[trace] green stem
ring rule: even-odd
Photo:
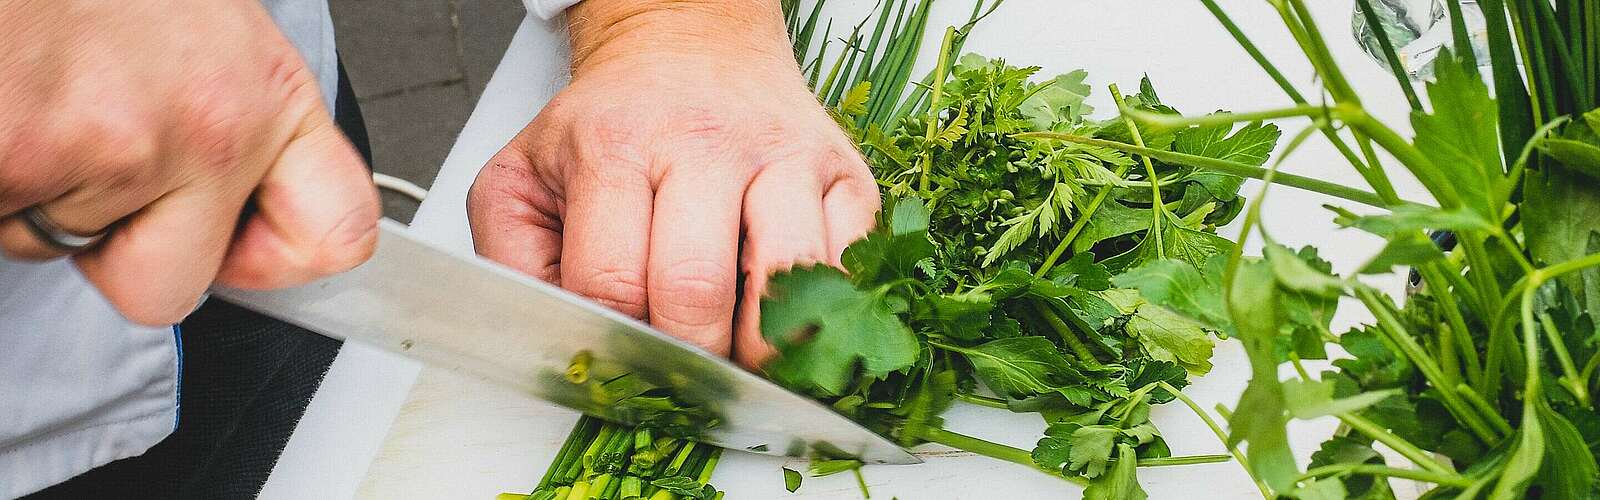
[[[675,457],[666,467],[664,471],[664,476],[672,476],[677,475],[692,453],[696,450],[698,443],[693,441],[687,441],[678,451]]]
[[[852,469],[852,473],[857,483],[857,485],[864,499],[870,499],[870,493],[860,466]]]
[[[942,95],[942,89],[946,76],[946,65],[948,61],[950,48],[955,36],[956,29],[952,26],[947,28],[941,47],[936,68],[936,75],[930,100],[930,115],[926,131],[926,138],[929,144],[928,148],[924,154],[919,185],[919,192],[926,194],[929,190],[930,183],[929,176],[933,165],[932,158],[933,151],[932,142],[937,133],[940,120],[938,116],[940,109],[937,104]]]
[[[1412,144],[1393,130],[1371,116],[1363,109],[1357,106],[1341,105],[1334,110],[1335,115],[1358,132],[1362,133],[1382,147],[1405,166],[1428,190],[1440,204],[1446,208],[1453,208],[1461,206],[1461,199],[1454,185],[1454,180],[1438,168],[1431,160]]]
[[[722,448],[713,447],[705,461],[700,467],[696,480],[702,485],[709,483],[711,477],[720,458],[722,452]]]
[[[1501,433],[1508,436],[1515,431],[1496,408],[1470,387],[1464,384],[1456,386],[1455,392],[1472,406],[1483,417]]]
[[[1005,409],[1009,410],[1009,405],[1005,400],[968,393],[960,392],[955,393],[956,399],[980,406],[999,409]]]
[[[1275,496],[1268,485],[1254,474],[1246,458],[1236,445],[1231,443],[1227,434],[1215,420],[1191,398],[1165,381],[1157,381],[1158,387],[1172,394],[1192,410],[1208,427],[1225,447],[1236,463],[1238,463],[1252,479],[1265,500],[1273,500]]]
[[[1371,4],[1371,0],[1357,0],[1369,29],[1373,31],[1376,38],[1393,75],[1411,107],[1415,112],[1423,109],[1422,105],[1408,74],[1398,57],[1393,44]]]
[[[1559,380],[1584,407],[1589,406],[1590,400],[1585,381],[1581,376],[1567,348],[1562,335],[1549,314],[1545,313],[1538,314],[1540,323],[1550,343],[1552,349],[1563,372],[1563,376]]]
[[[1469,272],[1467,278],[1476,280],[1476,287],[1480,293],[1480,297],[1497,297],[1504,296],[1504,292],[1497,278],[1491,257],[1483,243],[1475,233],[1457,234],[1458,243],[1467,260]],[[1481,311],[1491,311],[1492,304],[1486,303],[1479,306]]]
[[[1372,464],[1337,464],[1310,469],[1298,479],[1301,480],[1328,476],[1340,476],[1348,474],[1360,474],[1384,477],[1392,477],[1432,483],[1459,488],[1464,488],[1471,485],[1471,480],[1458,474],[1447,474],[1411,469],[1403,469]]]
[[[1118,106],[1122,110],[1124,119],[1130,118],[1153,126],[1160,130],[1193,127],[1208,127],[1276,119],[1299,117],[1317,117],[1326,116],[1331,113],[1331,109],[1325,106],[1302,104],[1292,107],[1250,112],[1222,112],[1199,116],[1185,116],[1159,113],[1142,110],[1126,108],[1121,102],[1120,96],[1113,96]]]
[[[1083,208],[1072,226],[1035,273],[1035,277],[1043,277],[1058,261],[1078,235],[1086,228],[1088,222],[1112,192],[1113,188],[1108,186],[1100,189],[1091,200],[1089,204]],[[1132,165],[1131,164],[1118,166],[1114,173],[1116,177],[1123,178]]]
[[[1139,459],[1138,467],[1152,467],[1175,466],[1228,462],[1232,456],[1225,454],[1207,454],[1205,455],[1198,455],[1180,456],[1156,458],[1145,458]]]
[[[1269,75],[1292,101],[1299,105],[1306,105],[1308,101],[1261,52],[1257,47],[1238,27],[1228,15],[1212,0],[1201,0],[1205,6],[1255,62]],[[1326,123],[1319,129],[1335,148],[1374,188],[1381,199],[1388,205],[1398,204],[1400,201],[1379,164],[1374,161],[1370,167],[1362,161],[1330,124]]]
[[[1200,169],[1262,180],[1266,176],[1268,169],[1225,160],[1141,147],[1134,145],[1071,134],[1052,132],[1029,132],[1014,135],[1019,138],[1051,139],[1102,147],[1145,156],[1168,163],[1183,165]],[[1395,204],[1385,202],[1379,195],[1340,184],[1278,171],[1273,178],[1273,183],[1297,188],[1380,208],[1392,208]],[[1401,201],[1402,204],[1423,206],[1418,203]]]
[[[1035,309],[1060,337],[1074,352],[1081,361],[1092,366],[1101,366],[1101,362],[1088,347],[1065,322],[1060,316],[1045,303],[1037,301],[1031,302]]]
[[[1585,381],[1589,381],[1593,379],[1597,369],[1600,369],[1600,352],[1596,352],[1586,363],[1581,373],[1581,379]]]
[[[1157,259],[1165,259],[1165,247],[1162,240],[1162,233],[1165,207],[1162,201],[1159,183],[1156,182],[1158,178],[1151,160],[1148,156],[1139,156],[1146,170],[1146,176],[1152,183],[1151,187],[1152,205],[1152,223],[1147,235],[1154,240]],[[1121,93],[1116,84],[1112,83],[1109,87],[1109,91],[1118,109],[1124,124],[1128,129],[1134,145],[1142,148],[1146,146],[1139,128],[1130,115]]]
[[[1455,387],[1442,372],[1438,365],[1416,341],[1406,328],[1387,299],[1374,290],[1359,286],[1356,291],[1357,298],[1378,318],[1378,330],[1389,345],[1408,358],[1435,388]],[[1491,445],[1498,443],[1501,437],[1491,429],[1452,391],[1439,391],[1441,403],[1479,439]]]
[[[1291,99],[1300,104],[1307,102],[1303,96],[1265,56],[1222,9],[1216,4],[1215,0],[1201,0],[1205,6],[1255,62],[1268,74]]]
[[[1352,166],[1357,172],[1376,192],[1380,198],[1391,204],[1397,203],[1400,199],[1397,193],[1373,147],[1371,138],[1357,131],[1351,131],[1359,149],[1367,163],[1353,162]]]
[[[1432,472],[1439,474],[1454,474],[1453,469],[1433,458],[1426,452],[1402,438],[1389,432],[1381,426],[1355,414],[1347,413],[1341,413],[1336,415],[1340,420],[1353,429],[1387,446],[1418,465]]]
[[[586,447],[587,443],[585,439],[591,430],[598,425],[598,419],[586,416],[580,416],[570,432],[562,447],[553,460],[535,489],[540,489],[550,485],[560,471],[565,470],[570,463],[576,456],[578,450]]]
[[[1359,104],[1359,99],[1335,61],[1310,11],[1302,0],[1287,0],[1295,14],[1304,37],[1302,42],[1304,51],[1318,67],[1319,77],[1337,101],[1355,104]]]
[[[1453,343],[1458,350],[1458,358],[1465,370],[1465,379],[1476,386],[1483,375],[1481,362],[1455,297],[1449,289],[1449,282],[1445,279],[1439,263],[1429,263],[1418,268],[1427,283],[1432,283],[1437,293],[1430,294],[1440,301],[1440,307],[1444,310],[1449,330],[1448,334],[1454,337]]]
[[[915,428],[915,438],[925,441],[936,443],[976,454],[1025,466],[1079,485],[1087,485],[1086,481],[1080,478],[1064,476],[1061,472],[1040,467],[1033,459],[1030,451],[1008,446],[934,427],[920,426]]]

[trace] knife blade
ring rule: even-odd
[[[526,395],[614,421],[670,426],[697,435],[699,440],[722,447],[776,455],[801,456],[817,453],[858,457],[866,463],[910,464],[922,461],[899,446],[808,398],[792,393],[725,360],[586,299],[477,256],[456,255],[417,240],[398,222],[383,220],[376,254],[367,262],[351,271],[299,287],[268,292],[214,287],[212,295],[329,337],[368,343],[436,367],[512,388]],[[687,406],[689,411],[659,412],[661,398],[627,399],[646,387],[669,391],[675,406]]]

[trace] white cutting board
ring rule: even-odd
[[[1139,77],[1148,72],[1164,101],[1191,115],[1218,109],[1257,110],[1290,104],[1196,0],[1011,0],[973,32],[966,50],[1023,64],[1043,66],[1045,75],[1086,68],[1096,89],[1091,101],[1101,117],[1113,109],[1103,86],[1114,81],[1124,89],[1136,89]],[[486,500],[503,491],[529,491],[552,458],[576,417],[575,413],[440,371],[421,369],[360,483],[359,496],[365,498],[456,498]],[[463,208],[466,190],[482,164],[531,119],[564,80],[565,45],[559,30],[536,18],[524,23],[416,217],[413,228],[426,237],[466,253],[471,249]],[[934,447],[924,447],[925,465],[868,467],[864,472],[874,497],[914,499],[997,498],[1077,498],[1078,488],[1022,467]],[[1335,233],[1321,196],[1277,188],[1266,211],[1266,224],[1277,240],[1291,244],[1318,243],[1339,269],[1351,269],[1379,248],[1377,240],[1349,232]],[[802,461],[731,452],[718,467],[713,483],[734,498],[850,498],[859,495],[850,474],[808,479],[797,494],[784,492],[780,467],[804,468]],[[1387,73],[1361,53],[1349,35],[1350,0],[1311,1],[1334,50],[1370,108],[1407,135],[1404,102]],[[1139,476],[1153,498],[1247,498],[1260,496],[1235,463],[1142,469]],[[1303,92],[1317,96],[1310,71],[1267,3],[1256,0],[1224,0],[1220,2]],[[1043,424],[1035,417],[958,405],[948,418],[952,429],[1030,449]],[[1225,342],[1216,350],[1215,370],[1186,391],[1206,407],[1234,404],[1250,372],[1237,342]],[[1171,403],[1158,409],[1155,417],[1176,454],[1220,453],[1224,450],[1209,430],[1186,407]],[[1360,180],[1319,136],[1302,148],[1285,170],[1354,183]],[[919,75],[932,65],[938,31],[966,20],[970,2],[945,0],[935,7]],[[1330,422],[1297,423],[1291,438],[1304,458],[1334,425]],[[835,0],[826,12],[835,17],[835,32],[861,18],[873,2]],[[400,361],[369,355],[355,371],[394,369]],[[386,422],[377,418],[345,433],[383,434]],[[1401,192],[1419,200],[1425,198],[1409,179],[1401,179]],[[1285,122],[1285,142],[1304,122]],[[1365,318],[1346,313],[1337,320],[1345,325]],[[357,408],[364,403],[359,395],[342,404]],[[1389,279],[1389,289],[1399,291],[1399,279]],[[328,418],[326,410],[307,422]],[[403,387],[408,377],[389,383]],[[1257,183],[1245,188],[1253,197]]]

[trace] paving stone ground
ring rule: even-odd
[[[330,0],[341,57],[367,122],[374,153],[374,170],[408,180],[428,188],[525,14],[521,0]],[[400,221],[410,221],[417,205],[403,196],[384,194],[385,214]]]

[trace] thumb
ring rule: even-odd
[[[218,282],[233,287],[255,289],[295,286],[355,267],[371,256],[377,243],[377,222],[381,214],[377,193],[363,159],[320,107],[314,108],[307,115],[253,195],[258,211],[248,218],[238,232],[218,276]]]

